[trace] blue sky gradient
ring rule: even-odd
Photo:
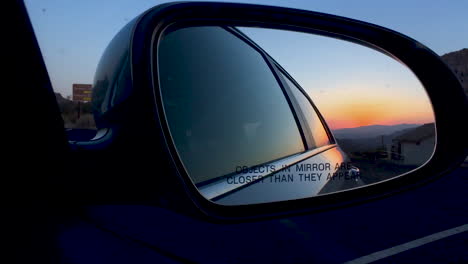
[[[29,13],[55,90],[65,96],[71,95],[71,88],[73,83],[92,83],[97,64],[104,49],[115,34],[130,20],[151,7],[168,1],[141,0],[137,1],[124,0],[100,1],[83,0],[79,1],[66,0],[62,1],[48,0],[26,0],[25,2]],[[269,1],[260,0],[256,1],[228,1],[233,2],[253,3],[297,8],[333,14],[357,19],[387,27],[407,35],[423,43],[440,55],[468,47],[468,1],[464,0],[438,1],[409,1],[405,0],[379,1],[362,0],[348,1],[326,0],[328,1],[277,0]]]

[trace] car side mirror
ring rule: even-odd
[[[152,125],[152,133],[144,133],[160,141],[171,175],[183,184],[193,203],[206,214],[221,217],[248,217],[331,207],[382,196],[411,188],[435,179],[461,162],[467,154],[466,139],[467,129],[459,124],[466,123],[467,101],[460,84],[454,75],[435,53],[420,43],[397,32],[371,24],[346,18],[308,11],[257,5],[191,2],[161,5],[149,10],[128,24],[114,39],[105,53],[97,70],[93,102],[97,111],[97,123],[100,128],[117,127],[131,134],[130,120],[136,118]]]

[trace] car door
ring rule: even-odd
[[[272,262],[321,263],[339,263],[426,235],[421,225],[434,231],[443,229],[427,219],[428,215],[440,220],[449,213],[452,217],[443,224],[444,229],[464,222],[466,218],[455,209],[446,208],[464,202],[455,195],[463,191],[463,181],[456,177],[447,177],[437,185],[433,185],[387,199],[322,213],[230,225],[200,221],[158,206],[132,205],[117,204],[96,206],[76,207],[67,198],[62,185],[58,184],[69,171],[69,167],[63,166],[70,156],[69,147],[47,74],[25,10],[20,2],[12,7],[21,19],[11,36],[17,37],[10,48],[22,57],[9,58],[16,77],[11,87],[28,91],[26,109],[41,116],[27,124],[18,122],[18,139],[11,153],[23,155],[13,158],[10,164],[15,177],[8,179],[9,191],[5,192],[14,208],[6,208],[4,219],[8,225],[6,237],[12,248],[8,253],[22,262],[120,263],[141,262],[192,262],[215,263],[223,262],[256,263],[268,260]],[[445,198],[453,202],[448,204],[436,199],[427,202],[436,193],[446,193]],[[29,140],[32,123],[42,128],[33,134],[40,140]],[[394,226],[421,227],[408,229],[405,236]],[[455,254],[445,259],[461,260]],[[23,78],[26,71],[29,78]],[[419,194],[423,198],[415,199]]]

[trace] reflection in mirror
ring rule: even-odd
[[[203,196],[216,203],[226,205],[254,204],[305,198],[361,187],[400,176],[421,166],[430,159],[434,150],[436,137],[433,111],[428,97],[419,81],[409,69],[390,57],[367,47],[334,38],[288,31],[253,28],[238,28],[214,26],[181,27],[169,26],[158,43],[157,58],[159,83],[163,107],[172,142],[187,174]]]

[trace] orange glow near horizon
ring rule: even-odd
[[[359,92],[354,91],[351,95],[341,92],[340,96],[331,93],[326,95],[314,96],[318,98],[314,101],[331,129],[353,128],[362,126],[377,125],[417,124],[421,124],[435,122],[431,105],[427,98],[420,97],[416,98],[408,96],[398,96],[382,92],[379,94],[361,91]]]
[[[287,31],[248,28],[244,31],[277,61],[301,86],[309,95],[331,129],[351,128],[363,126],[377,125],[420,124],[435,122],[432,106],[424,87],[415,74],[407,66],[391,57],[377,51],[361,45],[333,38]],[[266,36],[270,37],[276,41],[268,41]],[[285,41],[278,45],[276,40]]]
[[[340,105],[336,107],[336,111],[334,114],[336,124],[333,124],[333,126],[347,127],[352,126],[354,127],[371,125],[373,124],[380,123],[385,120],[388,115],[383,104],[372,103],[370,102],[365,102],[361,103],[351,102],[351,103]],[[340,119],[340,113],[347,115]]]

